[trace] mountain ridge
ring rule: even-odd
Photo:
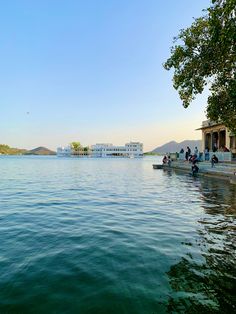
[[[26,153],[26,155],[54,155],[57,153],[45,147],[41,146],[38,147],[31,150],[28,150]]]
[[[178,152],[183,148],[185,152],[187,147],[188,145],[192,151],[196,146],[199,149],[201,149],[201,140],[185,140],[179,143],[173,140],[162,145],[157,147],[150,152],[155,153],[165,153],[174,152]]]

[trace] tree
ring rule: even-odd
[[[71,148],[76,152],[80,151],[82,148],[81,144],[79,143],[81,142],[72,142],[71,144]]]
[[[195,98],[197,94],[201,94],[206,86],[208,85],[210,92],[207,103],[206,113],[208,118],[214,121],[221,121],[231,130],[236,132],[236,0],[212,0],[211,6],[202,12],[206,13],[202,17],[195,19],[191,26],[188,28],[180,30],[179,35],[173,39],[175,44],[171,49],[171,55],[164,64],[164,68],[168,70],[174,69],[173,82],[173,87],[177,90],[185,108],[187,108]]]

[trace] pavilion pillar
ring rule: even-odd
[[[209,150],[212,151],[213,151],[213,133],[211,130],[210,135],[210,145]]]
[[[202,145],[201,150],[203,152],[204,152],[206,147],[206,133],[202,131],[202,136],[201,147]]]
[[[225,136],[225,145],[229,150],[230,146],[230,133],[228,129],[226,129]]]

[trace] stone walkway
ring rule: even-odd
[[[199,175],[209,175],[213,176],[222,177],[222,179],[225,179],[230,180],[231,183],[235,183],[236,185],[236,163],[226,163],[220,162],[213,167],[212,167],[210,162],[203,161],[205,162],[200,162],[197,164],[199,168]],[[191,172],[191,168],[192,164],[188,162],[184,161],[173,161],[171,165],[171,168],[176,169],[178,169],[186,171]]]

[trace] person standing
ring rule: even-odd
[[[188,161],[191,154],[191,150],[187,145],[187,150],[185,154],[185,158],[187,162]]]
[[[213,152],[217,152],[218,150],[217,144],[215,143],[214,142],[213,148]]]

